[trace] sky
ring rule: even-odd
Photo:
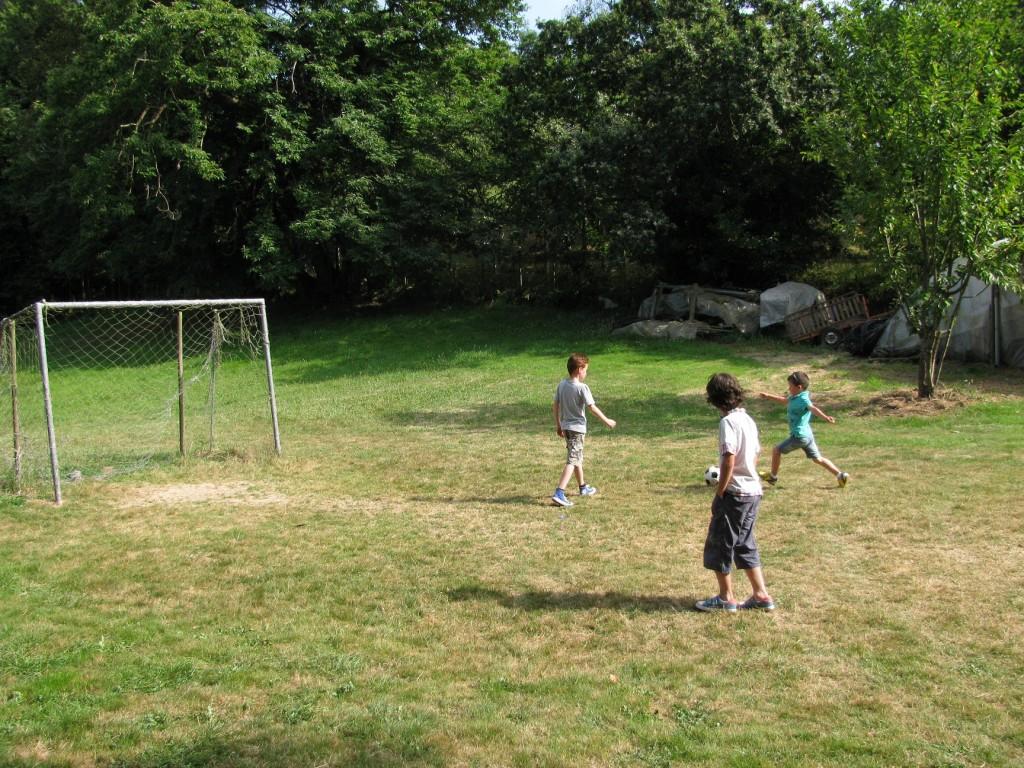
[[[543,20],[552,19],[559,19],[563,17],[566,7],[570,5],[573,0],[526,0],[527,9],[524,15],[526,21],[529,25],[533,25],[538,18]]]

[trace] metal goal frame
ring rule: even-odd
[[[43,300],[30,305],[34,313],[45,416],[54,503],[59,506],[62,502],[60,471],[47,357],[45,318],[47,309],[67,310],[152,308],[178,310],[178,330],[177,347],[178,351],[179,451],[184,453],[184,431],[183,412],[184,394],[182,373],[182,312],[188,309],[228,307],[254,307],[258,313],[261,334],[275,454],[280,456],[282,451],[265,299],[226,299],[143,301],[108,301],[50,302]],[[14,347],[16,343],[16,326],[12,317],[3,318],[2,325],[10,327],[10,333],[5,335],[11,346],[12,368],[11,372],[12,420],[14,439],[14,466],[16,482],[20,485],[21,455],[16,356]],[[27,314],[28,307],[18,315]]]

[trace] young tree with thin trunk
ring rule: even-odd
[[[1012,289],[1020,285],[1024,178],[1020,53],[1023,17],[1016,0],[921,0],[911,3],[882,0],[855,0],[823,7],[825,52],[837,83],[831,108],[813,118],[814,156],[830,161],[845,184],[844,211],[852,241],[876,253],[921,342],[917,387],[920,398],[934,395],[961,299],[970,275]]]

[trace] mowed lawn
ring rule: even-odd
[[[915,384],[913,363],[869,361],[776,340],[677,342],[623,340],[601,316],[498,308],[330,321],[270,321],[285,455],[273,461],[243,451],[65,487],[65,505],[0,495],[0,766],[823,766],[1015,766],[1024,764],[1024,514],[1020,488],[1024,453],[1024,374],[948,363],[942,399],[924,405],[902,398]],[[814,425],[822,451],[852,475],[848,488],[796,453],[784,459],[780,484],[766,491],[758,529],[767,580],[779,608],[773,614],[703,615],[692,603],[715,592],[714,577],[700,566],[712,492],[702,483],[705,468],[716,461],[717,414],[704,401],[704,384],[714,371],[734,372],[748,389],[783,393],[788,371],[807,370],[815,403],[838,421]],[[573,350],[591,355],[588,383],[616,431],[592,418],[585,470],[600,493],[563,510],[548,501],[565,457],[551,417],[551,396]],[[786,436],[785,407],[751,397],[767,463],[771,446]]]

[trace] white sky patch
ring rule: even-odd
[[[564,17],[566,10],[571,3],[566,0],[527,0],[526,4],[527,8],[524,17],[528,25],[534,25],[537,20],[560,19]]]

